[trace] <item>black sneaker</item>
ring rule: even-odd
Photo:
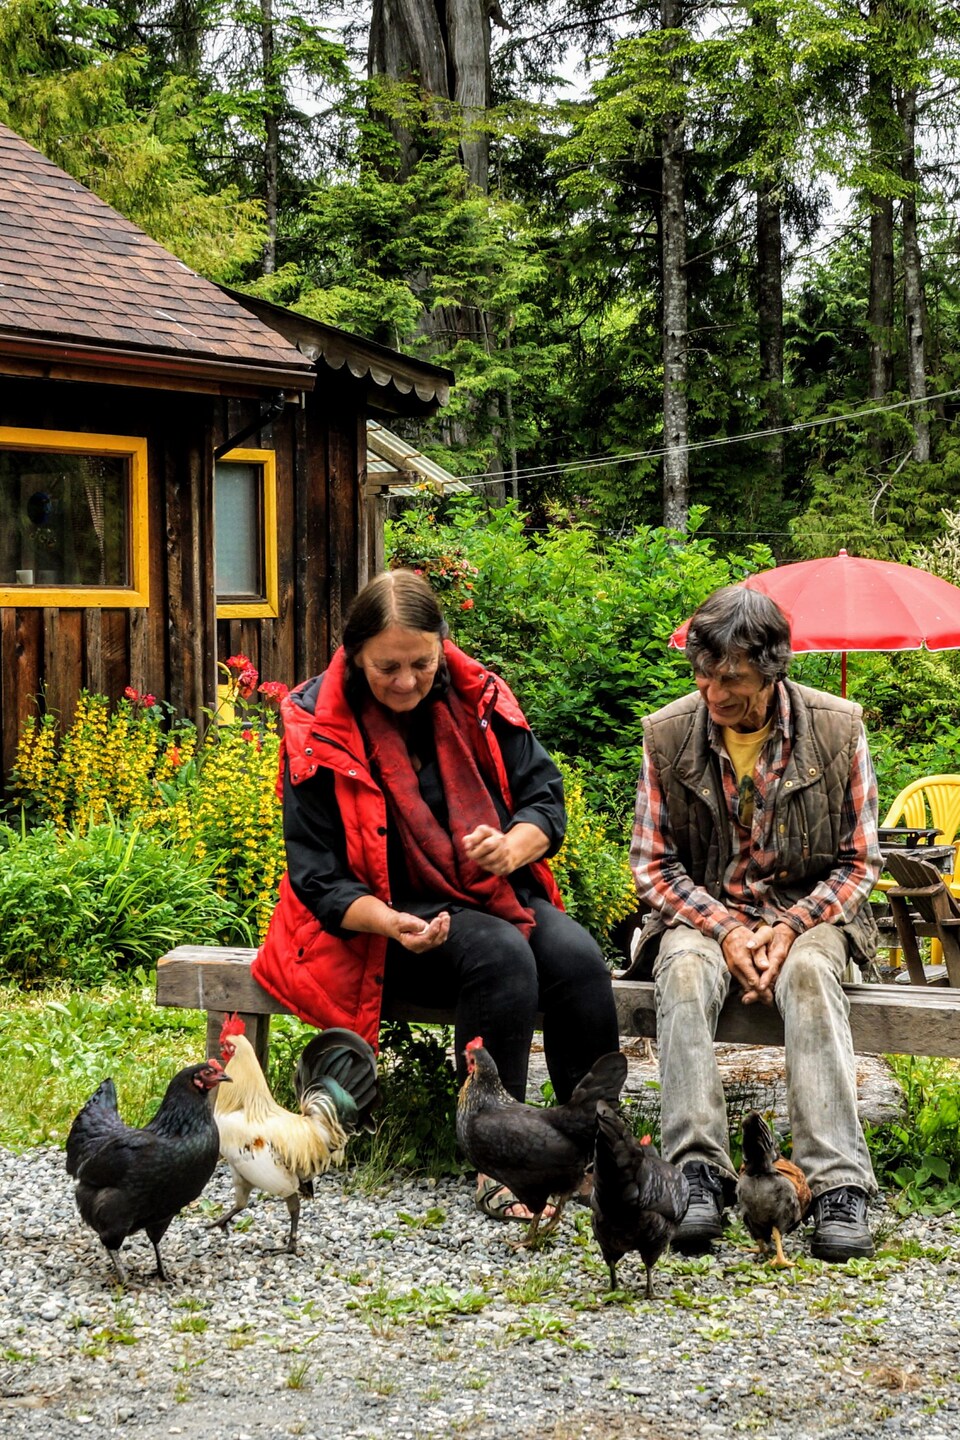
[[[822,1193],[814,1200],[811,1213],[815,1226],[811,1242],[811,1256],[830,1262],[842,1262],[852,1258],[871,1258],[874,1254],[873,1239],[866,1220],[868,1203],[867,1193],[858,1187],[840,1186]]]
[[[671,1242],[674,1249],[688,1255],[702,1254],[710,1249],[711,1243],[722,1236],[723,1188],[719,1172],[702,1161],[690,1161],[681,1166],[690,1188],[690,1200],[683,1218]]]

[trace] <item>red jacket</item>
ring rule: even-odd
[[[297,898],[285,874],[280,886],[280,898],[252,969],[256,979],[272,995],[302,1019],[319,1028],[344,1025],[377,1047],[387,937],[360,932],[348,939],[327,933],[312,912]],[[312,716],[289,695],[281,704],[284,731],[283,750],[289,763],[290,783],[299,784],[324,766],[333,772],[336,801],[345,830],[348,867],[353,876],[384,902],[391,903],[387,854],[387,813],[385,799],[369,770],[361,732],[345,695],[346,661],[341,647],[324,674]],[[446,640],[443,648],[452,686],[465,703],[474,704],[506,807],[512,810],[509,779],[489,718],[493,711],[513,725],[530,728],[517,702],[505,682]],[[563,909],[559,891],[546,861],[536,861],[529,867],[551,903]]]

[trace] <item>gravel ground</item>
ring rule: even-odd
[[[833,1268],[806,1261],[786,1275],[759,1267],[739,1248],[743,1232],[730,1231],[714,1260],[668,1259],[657,1271],[661,1300],[642,1300],[642,1267],[634,1256],[621,1263],[622,1292],[606,1297],[606,1275],[582,1206],[568,1211],[553,1247],[533,1256],[513,1253],[504,1242],[518,1227],[497,1225],[476,1213],[467,1181],[404,1181],[374,1198],[350,1190],[349,1174],[326,1176],[302,1211],[300,1256],[263,1253],[286,1238],[287,1214],[281,1202],[257,1203],[248,1226],[226,1236],[205,1227],[210,1205],[229,1202],[230,1183],[221,1169],[200,1203],[173,1222],[162,1249],[178,1284],[151,1282],[152,1250],[142,1235],[124,1247],[132,1283],[125,1293],[116,1288],[106,1252],[78,1220],[61,1152],[46,1148],[20,1157],[0,1150],[0,1425],[7,1440],[70,1435],[215,1436],[220,1440],[292,1435],[327,1440],[470,1436],[546,1440],[600,1437],[672,1440],[753,1433],[767,1440],[923,1434],[924,1440],[954,1440],[960,1433],[960,1227],[955,1219],[909,1220],[897,1228],[881,1205],[874,1216],[891,1247],[873,1262]]]

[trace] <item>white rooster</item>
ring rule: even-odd
[[[234,1206],[214,1224],[225,1230],[233,1218],[245,1208],[254,1189],[285,1199],[291,1224],[285,1252],[296,1253],[301,1194],[312,1194],[311,1180],[343,1160],[349,1137],[359,1128],[373,1129],[369,1116],[379,1099],[376,1057],[371,1047],[351,1030],[333,1029],[322,1032],[307,1045],[298,1063],[294,1082],[301,1113],[289,1112],[275,1101],[239,1015],[226,1018],[220,1034],[221,1054],[230,1084],[228,1097],[220,1104],[221,1086],[215,1111],[222,1157],[229,1165],[234,1179]]]

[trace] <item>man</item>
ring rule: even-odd
[[[721,1235],[723,1208],[733,1197],[736,1176],[729,1154],[724,1096],[712,1044],[720,1008],[735,983],[745,1004],[776,1004],[784,1020],[787,1097],[795,1160],[805,1171],[814,1197],[812,1255],[836,1262],[874,1253],[866,1206],[877,1188],[857,1111],[856,1068],[841,977],[851,958],[863,966],[874,956],[878,937],[868,898],[879,873],[876,783],[858,705],[788,681],[790,625],[776,603],[756,590],[730,586],[714,592],[692,616],[686,646],[697,691],[647,717],[631,859],[640,899],[649,909],[637,942],[634,974],[653,964],[661,1077],[663,1154],[683,1168],[691,1187],[691,1203],[674,1245],[690,1254],[705,1250]]]

